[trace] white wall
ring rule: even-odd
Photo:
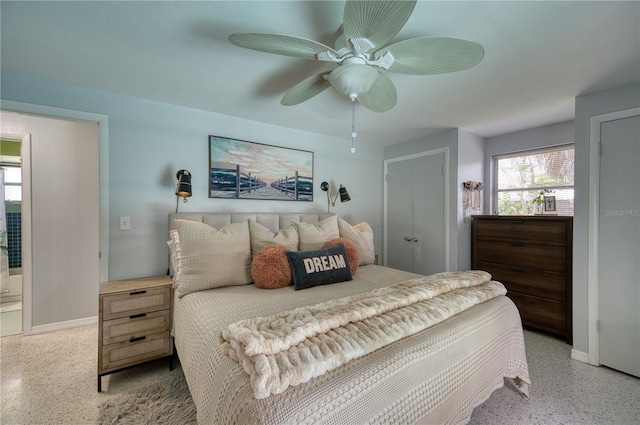
[[[326,194],[319,189],[320,182],[326,180],[336,187],[341,183],[347,187],[352,199],[350,203],[338,204],[331,210],[353,223],[366,220],[374,229],[376,246],[382,247],[382,148],[360,142],[356,154],[350,154],[350,139],[338,139],[194,109],[145,100],[107,92],[3,72],[0,89],[4,100],[103,114],[108,116],[108,249],[109,253],[108,280],[165,274],[168,267],[168,213],[175,211],[175,172],[183,167],[193,173],[193,195],[187,204],[180,203],[180,211],[287,211],[326,212]],[[217,135],[306,150],[314,151],[314,202],[235,200],[208,199],[208,135]],[[131,230],[119,231],[119,216],[131,216]]]
[[[588,304],[587,281],[589,262],[588,253],[589,205],[592,200],[589,191],[590,163],[589,149],[590,137],[590,117],[640,106],[640,82],[580,96],[576,98],[575,135],[576,150],[575,183],[574,241],[573,252],[573,328],[574,350],[588,354]]]
[[[23,271],[27,287],[25,293],[25,314],[30,314],[30,320],[26,321],[25,332],[31,332],[29,324],[36,326],[96,317],[98,310],[97,304],[99,272],[99,216],[98,127],[96,123],[52,119],[36,116],[2,112],[2,131],[19,134],[30,134],[30,153],[23,156],[23,166],[30,179],[28,189],[23,192],[23,206],[31,211],[31,221],[29,229],[23,229],[23,239],[31,237],[31,241],[24,241],[23,246],[32,246],[30,255],[23,256]]]
[[[471,269],[471,230],[470,219],[466,226],[464,220],[464,203],[463,201],[464,191],[462,183],[469,180],[484,182],[484,173],[485,165],[483,160],[485,148],[485,140],[481,137],[463,130],[458,130],[458,167],[457,190],[457,217],[458,239],[458,270],[466,270]],[[482,198],[489,195],[489,189],[482,190]],[[482,214],[482,211],[472,211],[471,214]]]

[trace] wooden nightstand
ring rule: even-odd
[[[99,294],[99,326],[98,363],[98,392],[101,392],[102,376],[149,361],[173,355],[173,339],[170,334],[172,319],[172,292],[171,277],[165,276],[110,282],[102,284]]]

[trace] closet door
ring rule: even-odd
[[[599,258],[598,265],[600,330],[599,339],[600,363],[623,372],[640,377],[640,193],[640,115],[627,118],[603,122],[601,126],[601,143],[599,195]]]
[[[385,265],[402,270],[423,274],[432,274],[445,270],[445,253],[444,178],[443,169],[446,155],[441,152],[425,152],[423,153],[386,161],[385,226]]]
[[[386,176],[387,182],[387,197],[386,210],[387,216],[386,239],[386,260],[385,265],[401,270],[412,271],[413,267],[413,245],[409,240],[413,235],[413,159],[388,163]]]
[[[413,272],[428,275],[445,271],[445,250],[444,199],[444,153],[420,157],[413,160],[413,245]]]

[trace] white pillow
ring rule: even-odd
[[[341,218],[338,218],[337,221],[340,237],[348,239],[354,243],[360,257],[360,265],[373,264],[375,263],[374,237],[372,229],[367,222],[362,222],[353,226]]]
[[[299,251],[310,251],[323,249],[324,244],[328,241],[339,238],[339,232],[337,222],[337,216],[333,215],[314,224],[298,222],[293,222],[292,224],[297,230],[299,237]]]
[[[270,230],[264,226],[252,220],[249,220],[249,226],[252,257],[254,257],[266,246],[274,244],[284,245],[291,251],[297,251],[298,247],[299,239],[297,231],[295,227],[291,226],[281,230],[275,234]]]
[[[248,222],[230,224],[219,230],[204,223],[185,220],[175,219],[177,229],[170,232],[173,241],[176,254],[177,267],[175,271],[174,282],[177,295],[181,297],[188,293],[213,288],[248,284],[252,282],[250,270],[251,262],[251,252]]]
[[[171,276],[173,277],[177,268],[177,262],[175,248],[173,240],[172,240],[167,241],[167,242],[170,252],[170,262],[171,260],[170,266]]]

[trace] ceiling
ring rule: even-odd
[[[344,1],[333,1],[93,2],[14,2],[1,1],[1,70],[94,88],[162,102],[196,108],[349,140],[351,129],[351,104],[331,88],[299,106],[282,106],[279,101],[287,90],[305,78],[333,66],[325,63],[270,54],[239,48],[226,41],[235,32],[260,32],[296,35],[332,46],[342,21]],[[602,1],[570,2],[538,1],[419,1],[404,28],[395,36],[392,42],[419,36],[447,36],[478,42],[485,48],[485,57],[475,68],[455,73],[427,76],[388,74],[398,90],[398,105],[386,113],[373,113],[360,106],[356,112],[359,140],[386,145],[424,136],[450,128],[462,128],[483,138],[574,119],[575,96],[640,80],[640,2]]]

